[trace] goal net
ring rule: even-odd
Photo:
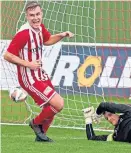
[[[131,3],[127,1],[86,1],[77,0],[75,1],[52,0],[48,1],[40,1],[43,11],[43,22],[48,30],[53,34],[65,31],[72,31],[75,35],[73,39],[63,39],[63,41],[52,46],[46,47],[43,46],[43,54],[44,68],[49,75],[56,90],[64,99],[65,103],[64,110],[56,116],[53,125],[57,127],[78,128],[85,128],[84,118],[82,113],[82,109],[88,107],[93,106],[96,108],[100,102],[105,101],[123,103],[131,103],[130,99],[131,91],[131,48],[130,25],[131,13],[129,13],[131,9]],[[14,103],[9,98],[8,90],[13,86],[19,86],[17,79],[17,73],[16,66],[7,62],[3,59],[3,55],[10,41],[22,24],[26,23],[24,9],[27,1],[1,1],[1,18],[2,16],[1,25],[1,47],[0,51],[1,55],[1,66],[0,70],[1,74],[1,117],[2,123],[21,124],[28,123],[28,121],[41,111],[40,109],[34,102],[30,95],[25,103]],[[104,119],[99,125],[93,125],[99,129],[107,129],[111,128]]]

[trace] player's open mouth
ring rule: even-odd
[[[39,21],[33,21],[33,24],[37,24],[41,22]]]

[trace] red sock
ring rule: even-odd
[[[37,118],[34,119],[34,124],[40,125],[44,124],[43,123],[46,119],[54,117],[54,116],[57,112],[52,106],[48,105],[49,106],[44,107],[39,115],[35,117]]]
[[[44,133],[46,133],[52,122],[54,118],[54,115],[53,117],[48,119],[43,122],[42,126]]]

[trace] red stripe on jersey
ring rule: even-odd
[[[41,61],[42,55],[42,50],[43,42],[44,42],[48,41],[51,35],[48,31],[44,26],[45,25],[41,24],[40,32],[39,33],[34,30],[28,23],[27,23],[23,25],[15,36],[12,40],[8,48],[8,51],[13,54],[21,58],[21,59],[29,61],[29,62],[40,59]],[[24,81],[26,79],[27,84],[33,84],[36,80],[40,78],[42,79],[42,71],[40,70],[35,71],[28,68],[29,67],[25,67],[18,65],[17,64],[18,73],[18,77],[19,81],[23,81],[24,82],[22,83],[26,85]],[[37,52],[37,54],[34,53]],[[22,73],[24,72],[25,74]],[[22,68],[22,72],[21,70]],[[24,77],[26,78],[23,78]]]
[[[42,46],[43,45],[42,40],[40,33],[39,32],[38,36],[39,34],[40,46]],[[38,72],[41,79],[42,79],[42,74],[39,68],[39,72]],[[40,55],[42,58],[42,47],[41,47],[40,52],[41,50]],[[41,66],[42,68],[42,65]]]
[[[45,24],[41,24],[42,30],[43,39],[43,43],[49,40],[49,39],[51,35],[49,31],[47,31],[47,30],[44,25]]]
[[[34,42],[35,42],[36,50],[35,50],[35,53],[36,53],[36,60],[41,60],[41,58],[40,57],[42,56],[40,54],[41,54],[41,52],[39,52],[39,49],[41,46],[37,45],[40,44],[40,39],[39,39],[39,36],[36,38],[36,34],[35,33],[33,33]],[[39,79],[41,79],[41,75],[40,75],[40,69],[38,69],[37,74],[38,74]],[[39,34],[38,34],[39,35]]]
[[[34,61],[32,55],[33,57],[33,53],[34,54],[32,49],[33,49],[35,48],[31,48],[31,44],[33,40],[34,42],[34,37],[33,35],[33,39],[32,41],[30,37],[29,45],[30,43],[30,48],[29,52],[31,52],[30,56],[31,55],[29,58],[32,60],[30,61]],[[33,78],[34,81],[36,79],[34,70],[31,70],[31,75]],[[32,34],[34,33],[32,32],[31,30]],[[36,46],[35,47],[36,49]],[[29,54],[28,53],[28,55],[29,55]],[[36,59],[35,58],[35,60],[36,60]]]

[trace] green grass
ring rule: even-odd
[[[47,135],[55,141],[54,143],[42,143],[34,142],[34,138],[35,138],[33,131],[27,126],[8,126],[2,125],[2,135],[1,133],[2,143],[1,147],[2,149],[2,153],[87,153],[106,153],[129,153],[131,148],[130,144],[126,143],[114,142],[105,142],[89,141],[86,139],[86,135],[84,130],[74,130],[68,129],[50,128],[50,129]],[[104,134],[102,133],[96,133],[99,134]]]

